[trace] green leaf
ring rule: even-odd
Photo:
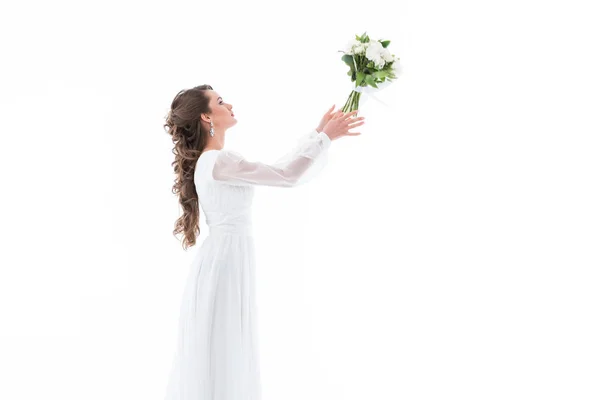
[[[365,74],[363,72],[359,71],[358,71],[356,75],[357,76],[356,83],[357,85],[361,85],[363,82],[365,78]]]
[[[390,44],[390,40],[386,40],[381,42],[383,48],[385,48]]]
[[[355,69],[353,58],[353,56],[348,54],[346,54],[341,58],[351,69],[351,71],[354,71]]]
[[[388,74],[388,72],[386,71],[377,71],[373,74],[376,78],[380,79],[384,79]]]
[[[366,75],[365,77],[366,83],[375,88],[377,88],[377,85],[372,75]]]

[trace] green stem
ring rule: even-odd
[[[348,98],[345,103],[341,110],[342,112],[346,112],[346,110],[349,104],[351,97],[351,93],[348,97]]]
[[[359,106],[361,93],[354,90],[353,89],[346,101],[346,102],[342,108],[342,112],[350,112],[358,109]]]

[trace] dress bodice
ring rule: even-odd
[[[314,130],[300,137],[295,147],[272,163],[247,160],[241,153],[225,149],[204,150],[197,161],[194,173],[194,181],[201,208],[205,215],[210,232],[228,232],[251,233],[252,222],[251,217],[252,202],[256,185],[284,187],[294,187],[309,181],[321,171],[327,162],[327,150],[332,142],[326,133]]]
[[[209,150],[202,153],[197,162],[194,177],[194,181],[199,199],[200,206],[205,216],[210,232],[229,232],[250,233],[252,228],[251,211],[255,188],[253,185],[230,185],[212,178],[212,170],[216,157],[221,150]]]

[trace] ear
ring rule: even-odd
[[[201,120],[206,121],[204,122],[210,123],[210,119],[207,118],[205,114],[201,114]]]

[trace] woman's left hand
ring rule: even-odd
[[[335,106],[335,103],[326,113],[322,118],[317,128],[316,129],[317,132],[322,132],[326,124],[331,120],[335,113],[332,113],[333,110]],[[341,109],[337,111],[341,111]]]

